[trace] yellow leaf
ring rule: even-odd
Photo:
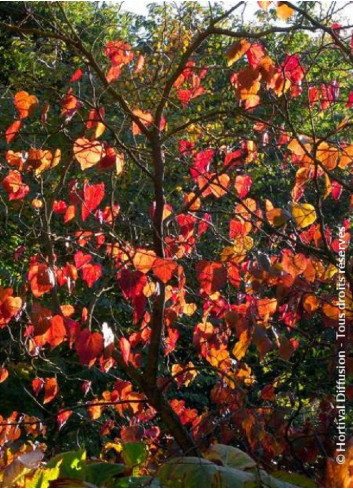
[[[316,212],[314,207],[310,204],[304,203],[291,203],[291,213],[297,227],[301,229],[309,226],[315,222],[317,218]]]

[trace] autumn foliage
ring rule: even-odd
[[[215,8],[213,15],[195,4],[154,8],[156,21],[110,31],[107,26],[91,41],[92,19],[80,25],[67,1],[34,7],[37,24],[0,21],[0,28],[27,41],[38,60],[44,59],[36,40],[40,38],[57,47],[65,75],[51,84],[49,60],[36,74],[38,80],[9,81],[3,97],[5,115],[1,121],[1,224],[0,316],[1,340],[0,394],[6,401],[0,412],[0,471],[3,487],[68,487],[79,482],[97,487],[260,487],[353,487],[353,456],[349,430],[344,465],[336,464],[335,385],[339,309],[337,292],[339,251],[346,251],[345,314],[348,332],[345,339],[347,379],[353,375],[351,326],[353,277],[351,256],[353,143],[352,136],[353,83],[347,75],[353,67],[352,28],[338,23],[338,12],[320,12],[309,2],[258,2],[257,24],[242,24],[242,3],[222,13]],[[352,417],[353,390],[347,385],[347,421]],[[45,26],[42,8],[57,20]]]

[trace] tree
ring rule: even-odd
[[[256,23],[244,22],[244,1],[224,11],[219,5],[205,9],[195,3],[153,6],[146,18],[120,14],[119,8],[93,3],[72,2],[24,3],[21,13],[9,13],[0,21],[1,35],[8,39],[4,58],[1,185],[2,259],[0,299],[2,346],[1,390],[6,394],[0,434],[7,458],[2,469],[3,485],[47,487],[54,479],[80,479],[98,486],[154,485],[156,470],[161,486],[218,487],[251,484],[280,487],[284,480],[306,487],[309,475],[319,484],[349,487],[352,449],[347,437],[345,465],[334,464],[338,411],[334,401],[338,357],[343,351],[347,376],[352,374],[350,325],[352,320],[351,203],[352,145],[350,139],[353,99],[349,74],[353,59],[350,28],[338,23],[339,9],[320,10],[313,2],[260,2]],[[347,387],[346,418],[351,419],[352,390]],[[99,467],[85,460],[99,457]],[[43,466],[43,455],[52,460]]]

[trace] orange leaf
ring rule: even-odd
[[[210,184],[210,189],[213,195],[217,198],[219,198],[227,193],[227,189],[229,185],[230,179],[228,175],[224,173],[225,174],[222,174],[214,180],[214,182]]]
[[[139,109],[133,110],[133,114],[138,117],[144,126],[146,127],[153,123],[153,117],[151,113],[143,111]],[[138,125],[134,122],[132,124],[132,131],[133,135],[137,135],[141,134],[141,130]]]
[[[125,338],[123,337],[122,336],[119,340],[119,345],[122,355],[125,364],[128,364],[131,348],[130,342]]]
[[[46,334],[47,341],[52,349],[61,344],[64,340],[67,335],[66,329],[64,324],[63,317],[59,315],[54,315],[50,320],[50,326]]]
[[[136,250],[133,260],[133,263],[136,269],[146,274],[147,273],[151,270],[156,259],[156,255],[154,251],[152,250],[146,250],[141,248]]]
[[[338,321],[339,316],[340,312],[339,307],[335,305],[330,303],[325,303],[322,308],[325,315],[327,317],[332,320],[337,321]]]
[[[225,284],[227,279],[227,272],[222,263],[218,262],[209,262],[204,260],[200,260],[196,265],[197,277],[200,283],[201,287],[206,294],[210,295],[222,288]]]
[[[64,96],[61,101],[62,110],[61,111],[61,115],[66,117],[70,119],[80,107],[80,103],[77,98],[72,92],[72,91],[71,87],[66,94]]]
[[[76,206],[72,204],[67,207],[67,208],[64,215],[64,222],[65,224],[70,221],[76,217]]]
[[[18,170],[22,172],[24,165],[25,162],[23,154],[20,152],[15,152],[11,150],[10,150],[6,152],[5,156],[6,160],[10,166],[18,167],[17,168]]]
[[[99,138],[105,131],[106,127],[102,120],[104,116],[105,112],[104,108],[102,107],[99,111],[96,109],[92,109],[89,114],[88,120],[86,125],[87,129],[92,129],[94,130],[93,137],[95,139]]]
[[[307,259],[304,255],[300,253],[295,255],[293,255],[289,252],[284,251],[283,253],[282,266],[284,270],[295,278],[297,276],[303,273],[306,268],[308,263]]]
[[[48,378],[45,380],[44,389],[45,393],[44,394],[44,399],[43,404],[46,404],[50,402],[55,398],[58,393],[58,386],[56,378],[52,377],[53,378]]]
[[[15,95],[14,99],[14,103],[16,108],[19,113],[20,119],[23,119],[31,115],[38,105],[38,100],[36,96],[32,95],[25,91],[20,91]]]
[[[99,400],[100,399],[96,398],[89,402],[87,404],[87,411],[89,416],[91,420],[96,420],[100,418],[102,416],[105,406],[103,403],[99,404]]]
[[[251,45],[252,44],[244,39],[241,39],[241,40],[232,44],[228,49],[226,53],[227,62],[228,66],[230,66],[240,59],[247,52]]]
[[[348,166],[352,165],[353,159],[353,145],[348,145],[348,146],[341,148],[341,155],[338,166],[343,169],[344,169]]]
[[[274,208],[271,202],[267,199],[265,200],[266,212],[266,217],[270,224],[275,227],[282,226],[288,219],[283,210],[279,208]]]
[[[157,257],[154,262],[152,269],[153,269],[153,273],[164,283],[166,283],[172,278],[174,274],[177,269],[177,264],[173,261]]]
[[[286,20],[292,16],[294,14],[294,10],[283,2],[278,1],[277,3],[277,7],[276,12],[278,17],[282,20]]]
[[[3,302],[1,306],[1,315],[5,322],[9,321],[12,317],[16,316],[17,313],[21,310],[22,304],[22,299],[19,297],[8,296]]]
[[[143,55],[139,55],[139,57],[138,57],[134,71],[134,74],[137,74],[143,71],[143,68],[145,63],[145,59]]]
[[[319,306],[319,302],[316,296],[312,295],[306,295],[306,296],[303,302],[303,306],[306,311],[310,314],[311,314],[317,310]]]
[[[13,139],[16,135],[19,130],[20,130],[21,126],[21,120],[16,120],[8,127],[5,133],[6,141],[8,145]]]
[[[20,173],[16,170],[10,170],[7,176],[3,179],[1,183],[3,187],[9,196],[9,200],[20,200],[24,198],[28,194],[29,190],[29,186],[24,184],[22,181],[22,177]]]
[[[9,373],[7,369],[3,367],[0,367],[0,383],[4,382],[8,377],[9,375]]]
[[[28,279],[30,282],[32,292],[35,297],[39,297],[48,292],[53,288],[55,281],[53,273],[47,266],[46,264],[35,264],[30,267],[28,275]]]
[[[338,163],[339,154],[338,149],[334,147],[330,147],[325,141],[319,144],[317,149],[316,156],[317,160],[321,163],[324,168],[329,171],[335,169]]]
[[[44,171],[51,169],[55,167],[60,163],[61,157],[61,149],[56,149],[53,155],[51,151],[38,149],[34,148],[30,148],[28,153],[27,166],[27,170],[34,170],[35,175],[38,176]]]
[[[104,155],[104,149],[102,143],[98,141],[90,141],[85,138],[80,138],[75,141],[73,149],[74,155],[81,167],[81,170],[85,170],[99,163]]]
[[[273,1],[257,1],[257,2],[261,9],[265,10],[266,11],[267,11],[269,7],[272,2]]]
[[[262,389],[261,394],[261,399],[270,401],[274,401],[276,399],[275,390],[275,386],[271,384],[268,384]]]
[[[251,343],[252,337],[249,331],[248,330],[244,330],[241,334],[239,340],[235,345],[232,352],[235,357],[237,360],[241,360],[245,355]]]
[[[325,478],[325,487],[337,487],[348,488],[353,486],[353,438],[351,437],[346,444],[346,450],[343,459],[341,459],[344,463],[338,464],[335,458],[327,458],[327,462]],[[337,450],[335,454],[336,458],[339,455],[343,455],[343,453]]]
[[[118,79],[121,73],[121,70],[120,66],[111,66],[107,73],[106,78],[107,82],[110,83]]]
[[[276,312],[277,306],[277,300],[272,298],[265,298],[263,299],[258,299],[257,303],[258,313],[260,317],[264,322],[265,323],[267,323],[270,317]]]

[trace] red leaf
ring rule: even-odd
[[[272,384],[268,384],[262,389],[261,394],[261,399],[263,400],[274,401],[276,398],[275,392],[275,388]]]
[[[250,46],[250,47],[246,53],[247,58],[249,63],[251,67],[255,68],[259,65],[261,61],[266,55],[265,51],[263,47],[260,43],[255,43]]]
[[[71,416],[73,413],[73,411],[69,410],[61,410],[58,415],[57,417],[58,427],[59,430],[64,426],[67,421]]]
[[[58,386],[56,378],[52,377],[53,378],[49,378],[45,379],[44,389],[45,391],[43,404],[46,404],[50,402],[55,398],[58,393]]]
[[[36,396],[38,396],[39,393],[42,389],[44,385],[44,379],[40,378],[36,378],[32,380],[32,388]]]
[[[147,279],[146,275],[139,271],[131,271],[127,269],[123,269],[118,276],[118,283],[121,288],[123,294],[126,299],[133,299],[138,296],[143,295],[143,288],[147,283]]]
[[[235,181],[235,185],[234,185],[238,195],[241,199],[245,198],[250,190],[252,183],[251,177],[247,175],[237,175]]]
[[[34,302],[31,309],[30,318],[34,328],[34,336],[42,335],[46,333],[50,326],[50,320],[52,316],[51,310],[42,306],[39,302]]]
[[[353,104],[353,91],[351,91],[348,98],[347,105],[346,103],[345,108],[352,108]],[[353,35],[352,38],[353,40]]]
[[[92,366],[96,359],[103,351],[104,343],[102,334],[97,332],[93,333],[88,329],[83,329],[79,334],[76,340],[75,345],[79,358],[81,364]]]
[[[85,254],[81,251],[77,251],[74,256],[74,262],[77,269],[79,269],[84,265],[88,263],[92,260],[92,256],[89,254]]]
[[[166,356],[175,350],[176,344],[178,340],[180,335],[179,331],[175,328],[168,328],[167,331],[167,336],[165,340],[165,348],[164,355]]]
[[[70,79],[70,82],[75,82],[77,81],[82,77],[83,73],[81,69],[77,69],[74,73]]]
[[[67,209],[67,205],[65,201],[61,200],[56,201],[56,199],[53,203],[52,209],[54,213],[61,215],[63,215],[65,214]]]
[[[83,191],[82,216],[82,221],[85,221],[92,211],[96,209],[102,201],[105,195],[105,187],[104,183],[90,185],[85,182]]]
[[[339,200],[341,196],[343,188],[341,184],[340,184],[336,181],[333,180],[331,184],[332,186],[332,188],[331,193],[334,200]]]
[[[104,53],[109,59],[113,66],[123,66],[131,62],[135,54],[132,52],[130,44],[124,42],[119,40],[114,41],[108,41],[105,48]]]
[[[84,265],[81,270],[82,274],[82,278],[87,284],[90,288],[94,285],[94,284],[102,275],[102,269],[101,265],[97,264],[93,264],[89,263],[89,264]]]
[[[119,340],[119,346],[125,363],[128,364],[131,348],[130,342],[126,339],[126,338],[122,337]]]
[[[200,260],[196,265],[196,270],[198,279],[200,282],[201,287],[206,294],[210,295],[218,290],[223,287],[226,282],[227,278],[227,274],[226,270],[221,263],[217,262],[209,262],[204,260]]]
[[[191,177],[195,180],[204,173],[209,171],[210,164],[213,159],[215,153],[214,149],[208,149],[203,151],[198,152],[194,158],[192,166],[190,170]]]

